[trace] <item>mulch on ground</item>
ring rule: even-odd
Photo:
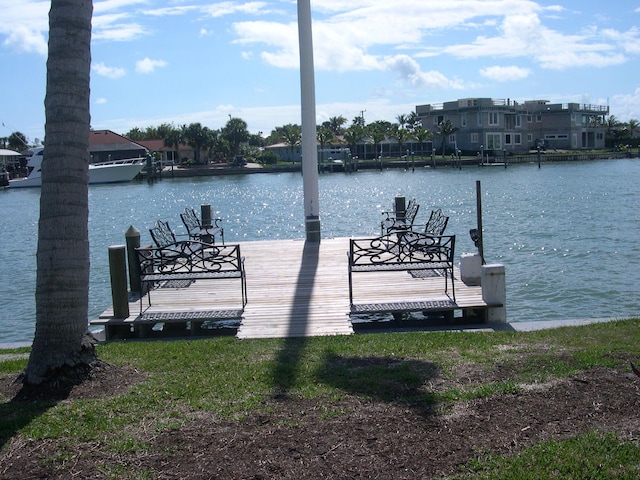
[[[545,440],[560,440],[594,430],[614,433],[623,439],[637,439],[640,434],[640,379],[629,370],[597,368],[544,384],[529,385],[518,393],[509,393],[457,404],[442,411],[415,407],[405,401],[384,401],[347,393],[341,400],[323,399],[312,401],[285,395],[266,398],[264,411],[236,420],[218,418],[210,412],[186,411],[181,425],[162,431],[143,425],[131,425],[128,434],[134,433],[144,447],[122,453],[112,451],[99,442],[71,443],[66,440],[29,440],[16,435],[0,449],[0,479],[40,478],[55,479],[82,479],[111,478],[106,472],[133,472],[141,478],[174,479],[366,479],[402,479],[431,478],[460,472],[472,458],[485,454],[516,455],[526,447]],[[67,400],[117,395],[143,380],[145,375],[130,367],[117,367],[105,364],[85,383],[72,389]],[[7,375],[0,379],[0,393],[12,399],[19,389]],[[496,369],[495,377],[509,377],[509,371]]]

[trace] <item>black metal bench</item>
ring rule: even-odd
[[[349,294],[351,313],[360,313],[372,311],[371,305],[354,305],[353,286],[353,273],[367,272],[398,271],[416,272],[423,271],[437,271],[442,272],[445,280],[445,292],[448,296],[449,278],[451,282],[451,298],[455,305],[454,262],[455,236],[432,236],[417,232],[409,232],[399,235],[386,235],[374,238],[351,239],[348,255],[348,270]],[[423,309],[429,302],[413,302],[406,308],[398,304],[377,305],[375,311],[406,311]]]
[[[158,248],[161,248],[166,246],[177,242],[177,236],[170,227],[168,222],[157,220],[152,228],[149,229],[149,231],[153,241]]]
[[[206,243],[211,243],[215,244],[215,238],[218,234],[221,238],[222,244],[224,244],[224,230],[221,225],[222,219],[218,218],[212,219],[213,225],[203,225],[193,208],[185,208],[184,212],[180,214],[181,219],[187,231],[190,238],[202,241]]]
[[[241,255],[239,245],[213,245],[197,241],[179,241],[160,247],[141,247],[136,249],[140,268],[140,280],[142,285],[147,287],[148,303],[151,307],[151,291],[154,287],[170,281],[195,281],[203,279],[238,279],[241,287],[242,312],[247,303],[246,278],[244,267],[244,259]],[[140,305],[140,314],[142,315],[142,299]]]
[[[429,218],[422,231],[425,235],[434,236],[440,236],[444,235],[444,232],[448,223],[449,217],[444,215],[441,209],[437,209],[431,211]],[[414,231],[418,231],[418,225],[414,225],[413,228]]]

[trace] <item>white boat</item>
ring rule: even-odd
[[[133,158],[99,163],[94,163],[89,165],[89,184],[100,184],[128,182],[141,172],[145,165],[145,158]],[[33,151],[32,156],[28,158],[27,166],[29,173],[27,177],[9,180],[9,188],[41,187],[41,168],[44,148],[38,148]]]

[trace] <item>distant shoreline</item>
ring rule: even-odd
[[[435,156],[433,160],[429,158],[411,159],[383,158],[381,167],[380,162],[372,160],[360,161],[351,163],[352,167],[347,169],[352,171],[400,168],[401,169],[424,168],[448,168],[494,166],[500,166],[527,163],[538,163],[538,154],[486,157],[484,165],[480,165],[480,159],[476,157],[463,157],[459,160],[454,160],[450,157]],[[160,177],[164,178],[183,178],[188,177],[266,173],[301,172],[301,167],[300,163],[263,166],[256,163],[249,163],[242,167],[230,167],[226,164],[212,164],[188,166],[165,166]],[[540,154],[539,161],[543,163],[638,158],[637,152],[582,153],[578,152],[548,152]],[[319,164],[322,172],[336,171],[344,172],[344,166],[337,164],[331,166]],[[147,173],[143,171],[142,175],[145,179]]]

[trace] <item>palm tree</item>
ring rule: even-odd
[[[290,159],[293,163],[294,159],[294,148],[301,143],[301,127],[296,124],[287,124],[279,128],[278,134],[281,140],[290,147],[291,153]]]
[[[414,129],[414,136],[419,144],[420,146],[420,155],[422,158],[424,150],[423,147],[426,140],[433,137],[433,133],[425,128],[420,127]]]
[[[320,144],[320,149],[321,155],[320,162],[324,162],[324,149],[325,145],[329,144],[335,139],[335,135],[333,131],[328,126],[322,125],[317,128],[317,132],[316,134],[318,143]]]
[[[344,131],[344,138],[351,150],[351,152],[355,152],[358,143],[364,138],[365,134],[365,129],[358,123],[354,123]]]
[[[347,121],[347,119],[341,115],[336,117],[330,117],[328,121],[328,125],[330,129],[336,137],[342,133],[342,127]]]
[[[174,149],[175,155],[177,155],[177,162],[180,163],[181,161],[180,146],[184,141],[184,131],[186,127],[183,126],[182,128],[178,128],[172,127],[165,135],[163,139],[164,146],[169,147]],[[174,164],[176,160],[174,156]]]
[[[391,129],[391,125],[390,122],[382,121],[376,121],[371,123],[366,127],[370,136],[373,140],[374,144],[374,150],[377,154],[378,150],[377,147],[387,136]],[[380,155],[381,157],[381,150]]]
[[[401,158],[404,148],[404,144],[411,136],[410,131],[400,125],[394,125],[391,133],[397,141],[399,146],[399,154]],[[402,118],[404,119],[406,124],[406,119]]]
[[[190,147],[191,146],[194,150],[194,160],[196,164],[200,164],[201,152],[208,140],[209,135],[208,131],[208,127],[203,127],[199,122],[189,124],[184,131],[184,137]]]
[[[247,142],[249,138],[249,134],[247,124],[243,119],[234,117],[235,118],[230,118],[226,125],[222,129],[221,135],[228,141],[231,148],[232,154],[234,157],[239,156],[240,146],[243,142]]]
[[[627,127],[630,133],[631,137],[635,137],[635,133],[638,128],[640,127],[640,123],[638,120],[634,119],[630,119],[627,123]]]
[[[46,382],[76,382],[84,379],[96,358],[95,350],[87,329],[90,260],[88,234],[88,181],[90,118],[89,100],[90,96],[91,32],[92,2],[84,0],[52,0],[49,15],[49,34],[45,104],[45,148],[42,166],[42,181],[38,230],[36,295],[36,329],[30,357],[22,379],[25,385],[40,385]]]
[[[448,137],[459,130],[459,128],[454,126],[451,121],[452,120],[447,119],[442,122],[438,125],[438,134],[442,140],[442,158],[446,157],[445,156],[445,150],[447,137]]]

